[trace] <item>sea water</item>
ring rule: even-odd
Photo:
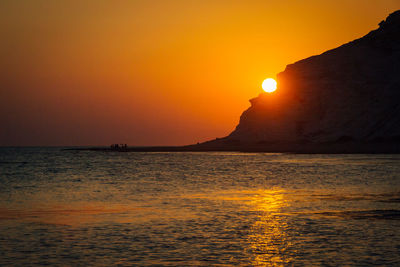
[[[73,151],[56,148],[0,148],[0,265],[107,266],[116,265],[157,266],[196,266],[333,265],[373,265],[400,266],[400,155],[316,155],[252,153],[153,153]]]

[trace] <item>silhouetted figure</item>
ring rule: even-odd
[[[110,149],[117,150],[120,148],[119,144],[113,144],[110,146],[112,148]]]

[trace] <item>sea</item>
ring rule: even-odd
[[[0,266],[34,266],[39,265],[62,266],[376,266],[400,266],[400,155],[380,154],[294,154],[211,152],[184,152],[166,153],[81,151],[67,150],[61,147],[1,147],[0,152]]]

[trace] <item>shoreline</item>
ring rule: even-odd
[[[84,147],[66,148],[63,150],[78,151],[88,151],[111,152],[241,152],[278,153],[311,154],[400,154],[400,143],[357,143],[313,144],[245,144],[241,145],[233,144],[229,145],[214,141],[203,143],[202,144],[182,146],[139,146],[115,149],[110,147]]]

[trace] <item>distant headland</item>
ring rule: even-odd
[[[119,151],[146,151],[150,152],[185,151],[225,151],[270,152],[319,153],[400,153],[400,11],[395,11],[379,24],[379,28],[358,39],[318,55],[307,58],[287,66],[285,70],[277,75],[278,85],[276,92],[270,94],[262,93],[257,97],[250,100],[251,106],[241,115],[239,124],[233,132],[226,137],[188,146],[150,147],[126,147]],[[88,150],[113,151],[117,149],[97,147]]]

